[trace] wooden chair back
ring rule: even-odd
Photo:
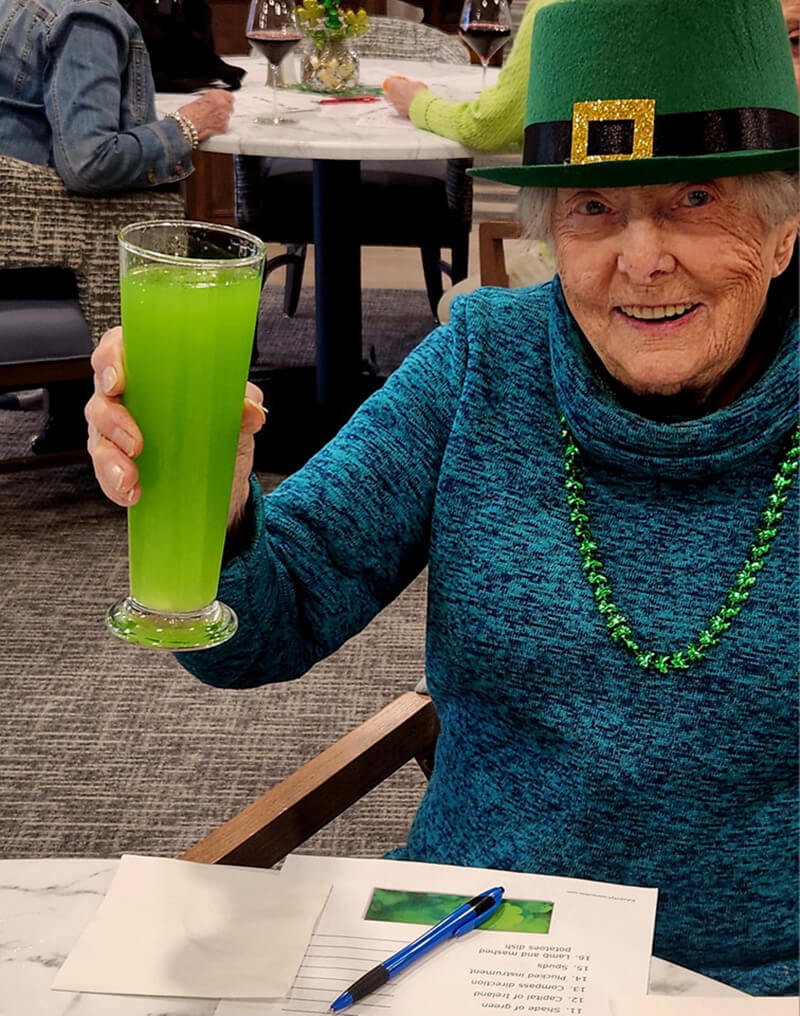
[[[183,853],[180,859],[206,863],[223,863],[261,867],[271,867],[407,762],[416,758],[426,775],[430,774],[439,724],[433,703],[427,695],[408,692],[393,701],[376,714],[242,810],[238,814]]]
[[[479,260],[481,285],[508,288],[509,280],[505,259],[504,240],[519,238],[522,234],[522,228],[518,220],[508,219],[486,220],[479,224]]]

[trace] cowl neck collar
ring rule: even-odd
[[[765,373],[730,404],[699,418],[666,422],[649,419],[622,405],[605,375],[595,366],[594,357],[567,307],[558,276],[552,282],[549,333],[552,372],[557,402],[584,455],[621,471],[670,479],[695,478],[728,471],[746,460],[770,449],[794,427],[798,417],[798,395],[800,391],[799,331],[796,310],[786,319],[785,286],[780,288],[782,299],[777,307],[772,291],[760,327],[775,327],[783,332],[775,357]]]

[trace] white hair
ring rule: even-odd
[[[795,170],[788,171],[774,171],[739,177],[743,191],[766,229],[773,229],[800,213],[800,199],[798,193],[799,173]]]
[[[798,195],[798,172],[791,169],[738,176],[746,200],[750,201],[765,229],[770,230],[800,213],[800,201]],[[551,220],[557,193],[556,188],[522,187],[518,201],[517,214],[526,237],[532,241],[551,241]]]
[[[557,193],[557,188],[522,187],[517,202],[517,216],[521,224],[525,237],[533,242],[544,241],[549,243],[551,239],[551,221]]]

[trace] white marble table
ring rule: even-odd
[[[227,133],[214,136],[201,144],[202,150],[219,153],[337,161],[368,160],[388,161],[446,159],[472,156],[473,152],[456,142],[417,128],[408,119],[399,117],[384,99],[371,103],[344,103],[320,106],[314,99],[326,97],[287,89],[279,91],[279,110],[291,109],[297,122],[276,127],[256,124],[256,118],[272,113],[272,91],[265,86],[266,61],[259,57],[230,56],[223,58],[247,71],[242,88],[234,94],[234,110]],[[481,91],[481,68],[476,65],[459,65],[406,60],[361,58],[361,85],[379,86],[386,77],[397,74],[424,81],[439,94],[453,99],[472,99]],[[159,116],[173,111],[187,102],[187,95],[160,93],[156,97]],[[493,84],[498,73],[497,68],[488,68],[487,84]]]
[[[272,116],[272,89],[265,87],[266,61],[259,57],[230,57],[226,59],[247,71],[242,88],[237,91],[229,131],[203,142],[202,150],[219,153],[311,160],[313,185],[317,367],[316,388],[318,405],[344,410],[345,419],[360,400],[358,386],[362,363],[361,284],[360,243],[352,227],[349,210],[358,193],[361,160],[396,161],[439,160],[470,157],[473,153],[458,143],[417,128],[408,119],[399,117],[386,101],[321,105],[316,100],[323,97],[287,89],[280,92],[280,109],[291,109],[296,123],[276,126],[256,123],[258,117]],[[481,91],[481,69],[476,65],[459,65],[403,60],[361,59],[361,84],[376,86],[393,73],[424,81],[443,96],[469,100]],[[186,95],[158,94],[157,109],[160,117],[186,103]],[[498,71],[492,67],[488,81],[493,83]]]
[[[218,1000],[163,999],[127,996],[80,994],[50,990],[50,985],[57,970],[97,908],[112,878],[117,862],[113,860],[64,859],[60,860],[0,860],[0,1016],[214,1016]],[[660,960],[652,959],[650,989],[651,994],[726,997],[742,996],[740,992]]]

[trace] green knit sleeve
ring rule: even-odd
[[[409,115],[415,125],[456,141],[476,150],[497,151],[521,148],[529,71],[531,41],[535,16],[539,9],[549,4],[553,0],[529,0],[514,43],[494,86],[483,91],[477,99],[466,102],[448,100],[437,96],[428,89],[417,94],[411,103]]]
[[[243,688],[298,677],[356,633],[409,583],[427,561],[432,515],[442,461],[461,400],[468,361],[468,328],[463,316],[458,321],[437,329],[410,354],[376,394],[366,401],[328,445],[266,497],[261,497],[257,482],[251,485],[251,501],[241,545],[220,576],[219,597],[236,612],[240,629],[230,642],[202,653],[177,654],[182,666],[209,684]]]

